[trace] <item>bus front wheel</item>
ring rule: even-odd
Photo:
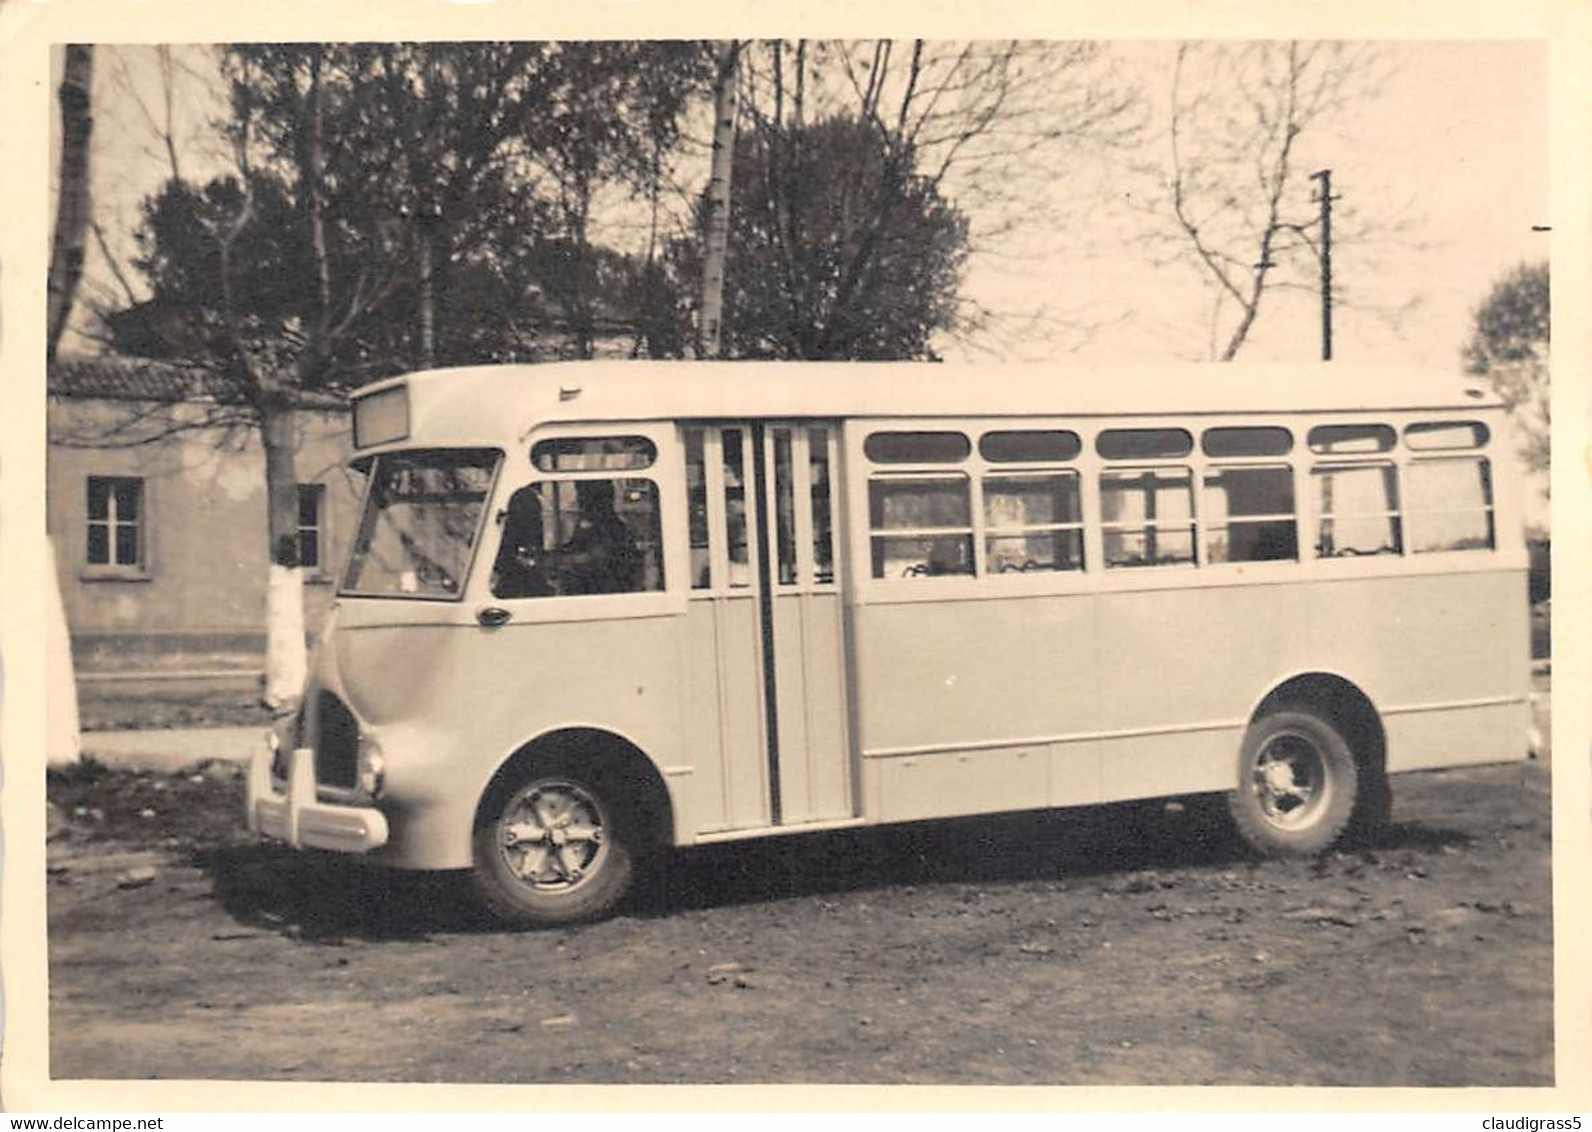
[[[621,798],[598,777],[584,771],[547,768],[530,770],[500,785],[484,810],[474,832],[474,879],[476,891],[487,909],[499,920],[515,927],[552,927],[598,919],[610,913],[627,894],[634,870],[633,824]]]
[[[1241,753],[1238,784],[1229,799],[1232,816],[1242,838],[1254,849],[1266,855],[1311,856],[1326,850],[1343,834],[1353,811],[1360,778],[1352,750],[1333,724],[1306,708],[1290,707],[1268,713],[1252,723],[1246,732]]]

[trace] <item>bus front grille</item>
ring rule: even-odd
[[[352,713],[338,697],[323,690],[317,698],[317,740],[315,746],[316,781],[321,785],[351,789],[357,784],[359,727]]]

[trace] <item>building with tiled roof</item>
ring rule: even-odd
[[[118,401],[239,405],[248,403],[243,385],[235,377],[200,367],[141,358],[110,356],[57,357],[48,370],[48,392],[54,397],[81,399],[90,398]],[[346,402],[340,394],[314,391],[298,394],[299,403],[306,408],[338,409]]]
[[[172,680],[193,684],[192,673],[232,673],[228,680],[252,685],[263,665],[268,554],[264,459],[252,412],[237,380],[200,367],[132,358],[78,356],[57,358],[48,368],[48,521],[78,674],[87,692],[158,687]],[[300,552],[305,564],[306,626],[313,634],[330,604],[334,564],[340,562],[355,519],[358,486],[343,466],[350,448],[347,403],[336,394],[314,393],[299,398],[296,468],[300,486]]]

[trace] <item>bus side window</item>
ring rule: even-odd
[[[945,575],[971,575],[973,571],[972,525],[968,476],[960,474],[904,474],[876,477],[869,482],[870,525],[872,532],[872,575],[876,578],[911,578]]]
[[[1496,543],[1490,465],[1484,457],[1417,460],[1409,466],[1407,475],[1408,505],[1411,550],[1416,553],[1492,549]]]
[[[1324,558],[1403,553],[1403,536],[1395,465],[1386,461],[1368,461],[1363,463],[1318,465],[1311,469],[1319,519],[1317,551]]]
[[[511,498],[504,513],[503,531],[498,554],[492,572],[491,588],[494,596],[507,599],[549,595],[554,591],[540,564],[544,549],[544,531],[540,490],[538,484],[520,488]]]
[[[1107,568],[1188,565],[1195,563],[1192,471],[1184,466],[1164,466],[1140,469],[1115,469],[1102,472],[1099,479],[1104,543],[1104,561]]]
[[[1298,557],[1293,472],[1288,465],[1217,465],[1205,472],[1202,522],[1206,528],[1207,560],[1212,563],[1293,560]]]
[[[1083,527],[1079,494],[1079,476],[1072,470],[1016,474],[988,475],[983,481],[987,568],[990,573],[1024,573],[1036,571],[1077,571],[1083,569]]]

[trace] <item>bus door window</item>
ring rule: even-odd
[[[830,431],[826,428],[812,427],[808,429],[809,466],[814,564],[814,581],[818,584],[829,584],[835,581],[834,568],[831,487]]]
[[[747,501],[747,462],[745,449],[746,435],[743,429],[724,429],[722,435],[724,497],[726,516],[726,544],[728,572],[727,583],[732,588],[745,588],[751,586],[752,572],[748,538]]]
[[[773,479],[776,543],[777,582],[782,585],[794,585],[797,579],[794,494],[792,456],[792,434],[790,428],[776,428],[772,430],[774,475]]]
[[[684,429],[691,585],[693,589],[710,589],[712,585],[711,550],[709,540],[709,527],[704,430],[700,428]]]

